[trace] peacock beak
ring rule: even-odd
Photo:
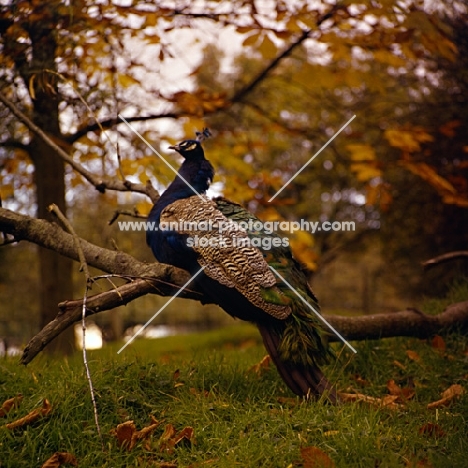
[[[178,151],[180,149],[179,145],[172,145],[167,148],[172,149]]]

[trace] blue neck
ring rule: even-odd
[[[160,213],[166,207],[177,200],[187,198],[199,194],[204,194],[208,188],[214,176],[214,170],[211,164],[204,158],[193,160],[185,160],[178,172],[178,175],[164,192],[151,211],[150,216],[151,220],[159,220]]]

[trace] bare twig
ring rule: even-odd
[[[94,174],[87,170],[75,161],[43,131],[36,125],[22,112],[0,91],[0,100],[12,113],[16,117],[47,145],[53,151],[76,171],[80,174],[100,192],[104,193],[106,189],[120,191],[131,191],[144,194],[149,196],[147,190],[147,186],[129,181],[122,181],[111,179],[106,180],[96,177]]]
[[[425,269],[428,269],[439,264],[447,262],[464,258],[467,259],[468,257],[468,251],[454,251],[435,257],[424,262],[422,264]]]
[[[265,79],[268,74],[278,66],[283,59],[291,55],[291,53],[307,39],[310,37],[312,30],[308,29],[302,32],[296,40],[287,47],[278,55],[262,70],[252,79],[252,81],[235,93],[231,100],[233,102],[240,102],[249,94]],[[320,17],[317,21],[317,28],[326,20],[333,17],[334,13],[342,7],[338,5],[334,5],[330,11]]]
[[[87,357],[86,340],[86,316],[88,292],[92,285],[92,281],[84,253],[79,238],[70,223],[57,205],[53,204],[48,207],[49,211],[55,215],[65,227],[68,232],[72,235],[75,246],[77,250],[80,261],[80,271],[84,272],[86,281],[82,305],[81,316],[82,330],[83,336],[82,340],[83,362],[85,367],[93,408],[95,422],[99,438],[100,438],[102,449],[104,451],[104,443],[100,426],[93,384]]]
[[[133,211],[127,210],[115,210],[111,218],[108,222],[108,225],[112,225],[119,217],[120,216],[129,216],[134,218],[143,219],[147,219],[147,216],[140,214],[136,208],[134,208]]]

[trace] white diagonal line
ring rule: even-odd
[[[357,115],[353,115],[353,117],[348,120],[328,141],[327,143],[322,146],[320,150],[315,153],[290,179],[276,192],[276,194],[267,201],[270,202],[280,194],[284,189],[299,173],[303,171],[306,166],[312,161],[338,136],[338,134],[342,132],[351,122]]]
[[[182,176],[172,167],[154,147],[134,128],[120,113],[118,116],[137,136],[139,136],[142,141],[164,162],[180,179],[184,181],[187,186],[193,190],[195,194],[197,194],[202,201],[205,202],[205,200],[195,188]]]
[[[205,266],[202,266],[200,270],[188,280],[170,300],[166,303],[146,322],[143,327],[138,330],[131,338],[117,353],[118,355],[149,325],[178,295],[180,295],[187,286],[204,270]]]
[[[329,329],[333,331],[337,337],[355,353],[357,353],[356,349],[325,319],[319,312],[300,295],[295,288],[280,275],[273,267],[269,266],[272,271],[293,291],[302,302],[312,310],[319,319],[327,325]]]

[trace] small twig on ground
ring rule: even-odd
[[[61,211],[57,205],[53,204],[48,207],[50,212],[57,216],[57,217],[67,230],[72,236],[77,250],[80,262],[80,271],[84,272],[86,280],[85,289],[83,297],[82,312],[81,320],[82,324],[83,339],[82,343],[83,359],[90,391],[93,408],[95,422],[99,438],[100,438],[102,449],[104,452],[105,448],[100,426],[93,384],[87,358],[86,341],[86,320],[87,298],[88,292],[92,285],[93,281],[90,275],[86,259],[81,244],[80,240],[70,223]]]

